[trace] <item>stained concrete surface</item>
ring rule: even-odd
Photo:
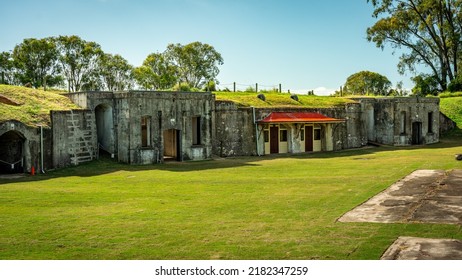
[[[462,241],[453,239],[434,239],[410,237],[399,237],[387,250],[381,257],[382,260],[462,260]]]
[[[387,189],[342,216],[339,220],[341,222],[365,222],[388,223],[427,223],[450,224],[462,224],[462,170],[452,170],[448,172],[441,170],[417,170],[391,186]]]
[[[462,170],[452,170],[447,172],[443,170],[417,170],[394,184],[387,189],[342,216],[338,221],[343,222],[363,222],[386,223],[415,223],[462,224]],[[414,237],[399,237],[387,250],[381,258],[388,260],[462,260],[462,241],[450,239],[430,239]]]

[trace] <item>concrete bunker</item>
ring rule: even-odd
[[[24,135],[17,131],[11,130],[4,133],[0,136],[0,174],[24,173],[25,171],[24,165],[25,161],[25,152],[27,148],[26,143],[26,139]]]
[[[96,126],[98,143],[98,147],[99,151],[105,152],[111,155],[115,155],[115,144],[113,115],[113,111],[112,106],[104,103],[96,106],[94,111],[95,111]]]

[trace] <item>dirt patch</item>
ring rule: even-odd
[[[0,103],[1,103],[14,106],[21,106],[22,104],[16,102],[1,94],[0,95]]]
[[[389,223],[427,223],[450,224],[462,224],[462,170],[452,170],[448,172],[441,170],[419,170],[412,173],[394,184],[384,191],[373,197],[364,203],[345,214],[338,220],[341,222],[366,222]]]
[[[381,257],[382,260],[462,260],[462,241],[453,239],[434,239],[410,237],[399,237],[387,250]]]

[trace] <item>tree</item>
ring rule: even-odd
[[[60,36],[55,39],[59,53],[59,58],[64,76],[67,82],[69,91],[79,91],[82,89],[83,83],[89,83],[94,82],[94,72],[98,66],[99,59],[103,54],[100,45],[94,42],[88,42],[75,35],[73,36]]]
[[[374,72],[366,71],[361,71],[354,74],[350,75],[347,79],[345,84],[342,90],[342,94],[349,94],[356,95],[354,94],[365,95],[388,95],[392,85],[388,78],[380,74]]]
[[[1,53],[0,54],[0,84],[14,84],[14,74],[13,69],[14,67],[12,58],[10,52],[3,52]]]
[[[412,79],[415,84],[414,88],[412,90],[413,95],[419,96],[436,95],[437,95],[439,90],[438,87],[438,81],[436,77],[427,74],[422,74],[417,76],[412,78]]]
[[[169,61],[178,68],[179,73],[179,81],[188,83],[193,88],[199,88],[209,81],[214,80],[219,73],[219,69],[218,66],[223,64],[223,58],[212,46],[198,42],[194,42],[184,46],[180,44],[172,44],[168,45],[165,54]]]
[[[98,67],[97,71],[100,75],[103,85],[106,89],[111,91],[116,90],[120,90],[131,89],[133,82],[132,75],[132,71],[133,67],[130,65],[126,59],[119,55],[103,54],[100,58]]]
[[[18,45],[14,48],[12,56],[16,70],[17,68],[19,81],[23,84],[31,83],[35,87],[42,87],[46,90],[47,85],[52,86],[61,80],[56,77],[60,70],[57,63],[58,57],[58,52],[55,44],[53,38],[36,39],[30,38],[28,39],[24,39],[22,43]]]
[[[155,90],[160,89],[168,89],[173,87],[177,83],[178,79],[178,68],[174,65],[167,59],[165,54],[161,53],[152,53],[145,59],[142,66],[135,68],[133,73],[134,77],[139,84],[146,89],[151,89]]]
[[[415,73],[419,65],[427,66],[430,70],[431,74],[436,80],[441,90],[446,90],[448,82],[458,76],[458,65],[460,61],[462,21],[462,0],[368,0],[374,7],[373,17],[383,16],[371,27],[367,29],[367,37],[369,41],[375,42],[378,47],[383,48],[386,44],[390,44],[392,48],[403,48],[410,51],[401,55],[398,68],[401,73],[410,70]]]

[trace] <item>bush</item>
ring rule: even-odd
[[[183,82],[179,84],[176,84],[173,88],[174,91],[180,91],[187,92],[191,91],[191,88],[189,84],[185,82]]]
[[[462,91],[462,76],[458,76],[449,83],[448,88],[449,91],[452,92]]]

